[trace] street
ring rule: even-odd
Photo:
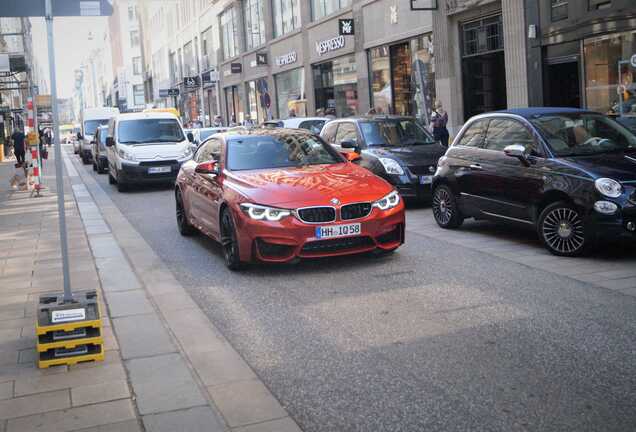
[[[93,177],[203,310],[305,432],[458,430],[625,431],[636,428],[636,363],[633,356],[636,343],[635,248],[615,244],[603,246],[606,250],[580,260],[556,258],[545,252],[533,232],[489,223],[468,221],[462,229],[450,232],[435,226],[429,205],[409,205],[406,244],[391,256],[380,258],[363,256],[307,261],[288,266],[254,265],[239,274],[225,269],[219,245],[202,235],[188,238],[179,235],[175,222],[173,189],[169,187],[143,187],[119,194],[106,175],[98,175],[71,155],[76,168]]]

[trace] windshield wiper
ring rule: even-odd
[[[120,144],[139,144],[143,143],[142,141],[130,140],[126,141],[119,141]]]

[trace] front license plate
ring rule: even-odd
[[[150,174],[167,173],[171,172],[171,166],[161,166],[157,167],[149,167],[148,169],[148,173]]]
[[[431,184],[432,180],[432,176],[420,176],[420,184]]]
[[[336,225],[316,227],[315,234],[316,238],[321,239],[337,238],[339,237],[356,236],[361,234],[361,223],[354,223],[356,224]]]

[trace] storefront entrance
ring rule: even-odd
[[[358,114],[358,103],[357,80],[355,56],[352,55],[343,57],[324,63],[313,66],[313,70],[315,93],[315,103],[317,115],[333,114],[338,117],[345,117]]]
[[[244,112],[239,93],[239,89],[238,86],[233,86],[225,88],[225,94],[226,110],[228,114],[228,118],[226,122],[229,126],[235,126],[243,122]]]
[[[476,114],[503,109],[507,108],[504,46],[502,20],[501,14],[493,17],[486,18],[463,24],[461,32],[463,49],[462,56],[462,70],[464,113],[465,121]]]
[[[550,63],[548,60],[546,71],[546,91],[545,98],[546,106],[555,107],[568,107],[577,108],[581,107],[581,98],[579,74],[579,61],[555,62]]]

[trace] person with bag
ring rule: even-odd
[[[431,119],[432,130],[435,141],[440,141],[443,146],[448,147],[449,141],[449,133],[447,127],[448,118],[448,114],[443,108],[441,101],[437,100],[435,103],[435,108],[432,114]]]
[[[11,136],[13,142],[14,152],[17,162],[21,164],[25,162],[25,141],[26,137],[22,131],[17,127],[15,131]]]

